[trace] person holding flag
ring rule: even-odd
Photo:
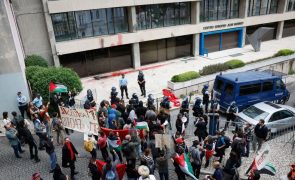
[[[192,166],[190,162],[190,160],[186,153],[183,153],[180,155],[176,153],[175,154],[171,156],[173,157],[171,159],[175,167],[175,171],[178,177],[178,180],[186,180],[185,175],[189,176],[190,177],[195,180],[198,180],[194,175]]]
[[[115,157],[114,150],[118,156],[120,160],[121,163],[123,161],[121,151],[121,143],[122,145],[119,135],[118,131],[116,136],[113,131],[110,131],[107,139],[108,146],[111,154],[112,154],[113,158],[114,161]]]

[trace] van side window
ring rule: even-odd
[[[233,86],[234,85],[230,84],[227,83],[225,87],[225,91],[226,95],[232,95],[233,91]]]
[[[223,87],[224,82],[222,80],[218,79],[217,79],[214,85],[215,90],[219,92],[221,92],[221,91]]]
[[[262,87],[262,91],[265,92],[265,91],[269,91],[273,90],[273,82],[271,81],[267,81],[269,82],[264,82]]]
[[[257,84],[252,84],[241,86],[240,87],[240,91],[239,96],[241,96],[253,94],[259,93],[261,90],[261,84],[259,83]]]
[[[276,90],[283,89],[285,89],[285,86],[281,79],[277,79],[279,80],[276,80],[275,87],[276,85]]]

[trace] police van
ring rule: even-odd
[[[226,111],[226,109],[230,106],[231,102],[235,101],[240,111],[254,104],[265,101],[272,101],[278,103],[285,103],[289,98],[290,94],[285,85],[281,77],[268,72],[254,71],[248,71],[244,72],[224,74],[221,74],[216,76],[213,89],[214,96],[219,103],[222,111]]]

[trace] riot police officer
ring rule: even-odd
[[[192,110],[193,110],[193,115],[196,117],[202,117],[204,112],[201,98],[197,97],[196,99]]]
[[[239,109],[238,111],[238,107],[235,102],[234,100],[233,103],[232,101],[226,112],[226,118],[227,120],[225,125],[224,130],[227,130],[228,126],[230,121],[234,122],[238,113]]]
[[[112,87],[111,90],[110,96],[111,100],[111,104],[117,104],[118,102],[117,103],[117,98],[118,92],[117,92],[115,87]]]

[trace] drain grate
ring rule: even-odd
[[[243,55],[242,53],[238,53],[230,55],[231,57],[235,57]]]

